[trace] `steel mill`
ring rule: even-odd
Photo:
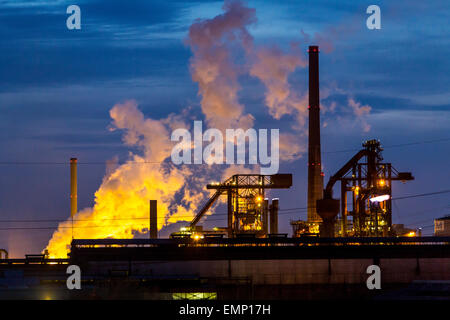
[[[191,221],[165,239],[158,238],[157,209],[159,199],[148,199],[149,225],[149,238],[131,239],[73,239],[68,257],[60,259],[49,258],[46,253],[27,256],[23,259],[9,259],[6,251],[1,249],[0,270],[0,287],[17,285],[27,289],[30,297],[38,298],[43,291],[50,292],[54,298],[135,298],[162,299],[318,299],[375,297],[379,292],[366,290],[367,266],[378,265],[383,268],[382,285],[392,291],[401,290],[420,295],[421,286],[411,287],[411,283],[425,283],[429,287],[450,280],[450,238],[447,231],[448,216],[436,221],[436,228],[442,236],[422,237],[413,230],[392,225],[392,195],[396,180],[406,182],[414,179],[412,173],[400,171],[382,157],[382,146],[379,140],[363,141],[361,149],[324,183],[322,168],[320,129],[319,62],[319,46],[309,46],[309,128],[307,169],[307,220],[290,221],[293,229],[292,237],[280,232],[278,227],[279,213],[283,208],[283,191],[278,198],[268,199],[267,191],[271,189],[290,189],[294,178],[288,173],[270,175],[236,174],[220,182],[207,184],[207,189],[214,191]],[[207,213],[220,198],[226,205],[226,224],[216,226],[210,230],[202,225]],[[74,219],[77,212],[77,159],[73,157],[70,161],[70,216]],[[78,265],[82,271],[82,290],[66,290],[66,269],[68,265]],[[0,291],[0,295],[15,295],[20,291]],[[332,194],[337,184],[340,188],[340,194]]]

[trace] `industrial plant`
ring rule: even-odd
[[[9,291],[7,295],[41,299],[44,291],[52,299],[87,298],[202,299],[332,299],[392,298],[392,293],[401,292],[407,298],[411,284],[450,280],[450,244],[448,216],[437,221],[440,233],[433,237],[422,237],[419,231],[392,224],[392,195],[396,182],[407,182],[414,179],[413,173],[402,171],[402,163],[393,165],[382,157],[382,143],[378,140],[363,141],[361,149],[345,163],[325,182],[322,170],[319,80],[319,46],[309,46],[309,125],[308,150],[307,219],[291,221],[292,237],[278,231],[278,214],[283,206],[283,197],[269,199],[267,191],[271,189],[289,189],[293,183],[292,173],[283,173],[271,175],[253,174],[235,174],[220,182],[207,184],[206,188],[213,191],[211,196],[198,211],[191,222],[164,239],[158,238],[157,209],[159,199],[149,199],[149,239],[83,239],[73,238],[67,258],[49,258],[48,253],[27,256],[23,259],[10,259],[3,249],[0,261],[0,288],[7,288],[18,283],[22,289]],[[226,225],[217,225],[210,229],[201,225],[211,209],[220,198],[226,205]],[[77,213],[77,159],[73,157],[70,161],[70,215],[73,220]],[[383,291],[367,290],[367,269],[370,265],[381,266]],[[67,290],[67,265],[78,265],[82,271],[81,290]],[[0,298],[7,298],[4,289]]]

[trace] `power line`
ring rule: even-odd
[[[434,225],[426,225],[428,226],[423,226],[421,227],[422,229],[427,228],[434,227]]]
[[[0,165],[68,165],[70,162],[52,161],[33,161],[29,162],[23,161],[0,161]],[[450,138],[444,138],[440,139],[419,141],[407,143],[392,145],[383,146],[384,149],[389,148],[393,148],[424,144],[444,142],[450,141]],[[121,163],[114,163],[118,165],[127,164],[159,164],[166,163],[163,161],[128,161]],[[76,164],[83,165],[104,165],[107,163],[104,161],[88,161],[86,162],[79,162]],[[344,149],[346,150],[326,151],[321,152],[327,154],[339,153],[352,152],[358,151],[361,149]],[[187,163],[182,165],[188,165]]]
[[[435,192],[427,193],[420,194],[407,196],[392,198],[392,200],[400,200],[404,199],[413,198],[421,197],[435,195],[439,194],[450,193],[450,189],[448,190],[444,190]]]
[[[392,145],[382,146],[383,149],[392,148],[402,147],[416,145],[427,144],[432,143],[445,142],[450,141],[450,138],[442,138],[444,139],[427,140],[400,144]],[[361,150],[359,149],[348,149],[344,150],[330,151],[325,151],[322,153],[327,154],[340,153],[351,152],[355,152]]]
[[[446,209],[450,208],[450,205],[445,205],[447,206],[444,206],[428,208],[425,210],[416,211],[411,213],[408,212],[408,218],[414,217],[420,214],[422,214],[433,211],[439,210]],[[396,203],[394,201],[394,204],[396,208],[396,213],[399,213],[400,211]],[[399,214],[399,218],[402,219],[404,219],[400,216]]]
[[[67,165],[70,163],[68,162],[53,162],[49,161],[35,162],[30,162],[8,161],[2,161],[1,160],[0,165]],[[119,165],[126,164],[161,164],[165,162],[161,161],[126,161],[128,162],[118,163],[112,163],[115,164]],[[106,162],[95,162],[91,161],[93,162],[77,162],[78,165],[106,165]]]
[[[54,227],[13,227],[9,228],[0,228],[0,230],[53,230],[56,228]],[[74,226],[73,228],[99,228],[110,227],[108,228],[120,227],[119,225],[115,226],[115,225],[104,225],[100,226]],[[62,227],[57,227],[58,229],[61,228],[66,229],[70,229],[73,227],[64,227],[60,226]]]
[[[0,223],[31,223],[38,222],[36,223],[47,222],[55,222],[60,223],[69,221],[70,220],[46,219],[32,219],[28,220],[0,220]],[[445,190],[427,193],[406,196],[394,198],[391,200],[397,200],[413,198],[440,194],[449,193],[450,189],[449,190]],[[25,230],[42,229],[44,230],[57,228],[58,226],[53,227],[14,227],[0,228],[0,230]],[[280,215],[291,214],[297,212],[301,212],[307,209],[307,207],[298,207],[292,208],[279,209],[279,211],[286,211],[278,214]],[[134,218],[114,218],[102,219],[98,221],[119,221],[123,220],[127,221],[140,220],[148,220],[149,217],[138,217]],[[121,226],[109,225],[104,225],[100,226],[77,226],[73,228],[86,228],[109,227],[119,227]],[[90,222],[95,221],[94,219],[74,219],[74,222]],[[213,215],[216,216],[224,216],[228,214],[228,213],[217,212],[206,216],[207,218]],[[225,218],[221,218],[217,219],[207,219],[207,221],[218,221],[225,220]],[[193,219],[192,215],[187,216],[179,216],[176,218],[186,218]],[[156,219],[161,219],[163,220],[170,219],[170,215],[169,217],[159,217]],[[61,228],[72,228],[70,227],[58,227]],[[181,220],[180,222],[185,220]]]
[[[45,222],[58,222],[58,223],[67,221],[69,220],[53,219],[23,219],[18,220],[0,220],[0,223],[22,223]],[[400,197],[392,198],[392,200],[400,200],[412,198],[428,196],[447,193],[450,193],[450,188],[449,190],[445,190],[427,193],[405,196]],[[278,214],[288,214],[296,212],[302,212],[308,209],[306,207],[295,207],[291,208],[280,208],[279,211],[289,211],[287,212],[283,212]],[[130,220],[148,220],[150,217],[138,217],[134,218],[111,218],[101,219],[101,221],[107,221],[112,220],[116,221],[125,220],[125,221]],[[74,222],[92,221],[95,219],[74,219]],[[221,215],[226,215],[229,213],[223,212],[216,212],[212,214],[216,215],[214,216]],[[184,215],[186,216],[178,216],[178,218],[192,218],[191,214],[190,216]],[[164,217],[159,217],[156,219],[167,219]],[[448,206],[438,208],[447,208]]]
[[[54,222],[58,223],[69,222],[69,220],[55,219],[22,219],[20,220],[0,220],[0,223],[35,223]],[[97,220],[100,221],[127,221],[140,220],[144,220],[148,221],[150,217],[137,217],[133,218],[110,218]],[[95,219],[74,219],[73,222],[89,222],[96,221]],[[204,217],[209,217],[213,215],[216,216],[224,216],[229,214],[227,213],[220,212],[216,213],[213,213]],[[194,217],[190,215],[189,216],[185,215],[186,216],[177,216],[177,218],[186,218],[193,219]],[[287,212],[282,212],[278,215],[289,214],[299,211],[291,211]],[[169,217],[157,217],[158,220],[165,220],[170,219],[170,215]],[[279,209],[279,211],[287,210],[289,209]],[[213,221],[212,219],[208,219],[208,221]]]
[[[35,230],[33,229],[42,230],[53,230],[56,228],[68,229],[73,227],[69,226],[66,227],[62,226],[55,226],[53,227],[12,227],[0,228],[0,230]],[[67,222],[70,220],[56,220],[48,219],[46,220],[0,220],[0,223],[35,222]],[[126,220],[130,221],[137,220],[147,220],[150,218],[146,217],[144,218],[127,218],[107,219],[103,219],[99,221],[111,221]],[[74,228],[90,228],[105,227],[109,228],[114,227],[123,227],[123,225],[102,225],[100,226],[74,226]],[[207,221],[222,221],[226,220],[226,216],[222,218],[208,218]],[[92,222],[96,220],[92,219],[80,219],[78,220],[74,219],[74,222],[81,221],[88,222]],[[223,215],[227,215],[227,213],[213,213],[213,214],[206,216],[206,218],[212,216]],[[290,214],[294,212],[283,212],[278,215]],[[177,218],[182,218],[184,217],[192,219],[192,216],[180,216]],[[171,218],[161,217],[156,218],[164,220]],[[179,222],[190,222],[185,220],[178,221]]]
[[[419,224],[430,222],[428,221],[433,220],[436,218],[429,218],[424,220],[413,222],[407,224],[410,225],[421,225]]]
[[[55,222],[60,223],[65,222],[70,220],[56,219],[14,219],[12,220],[0,220],[0,223],[26,223]],[[302,212],[307,210],[307,207],[296,207],[294,208],[279,208],[278,212],[283,211],[290,211],[288,212],[283,212],[278,214],[288,214],[296,212]],[[148,220],[149,218],[148,216],[146,217],[124,218],[111,218],[99,219],[102,221],[109,221],[111,220],[116,221],[125,220],[123,221],[132,220]],[[73,219],[74,222],[80,222],[93,221],[96,219]],[[214,216],[221,215],[228,215],[228,212],[214,212],[214,213],[206,216],[216,215]],[[179,218],[190,218],[194,219],[192,215],[186,215],[182,216],[176,216]],[[157,217],[158,220],[162,219],[166,219],[166,217]]]
[[[450,141],[450,138],[445,138],[441,139],[429,140],[415,142],[407,143],[400,144],[394,145],[383,146],[383,148],[391,148],[409,146],[414,145],[427,144],[432,143],[445,142]]]

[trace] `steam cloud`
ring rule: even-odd
[[[197,21],[190,27],[187,41],[194,55],[191,61],[192,80],[198,83],[202,110],[209,125],[222,130],[228,128],[241,128],[246,129],[252,126],[254,118],[249,114],[244,114],[244,107],[238,102],[238,92],[240,88],[237,79],[239,75],[239,66],[233,64],[232,47],[248,47],[252,39],[246,28],[246,26],[256,21],[255,9],[246,8],[240,2],[226,1],[223,7],[225,13],[212,19]]]
[[[371,107],[368,105],[362,105],[361,103],[357,102],[352,98],[348,98],[348,104],[352,109],[357,118],[361,119],[361,121],[363,128],[364,132],[368,132],[370,130],[370,126],[366,121],[364,117],[371,112]]]
[[[171,209],[176,194],[184,187],[192,173],[188,167],[176,168],[163,161],[170,152],[171,145],[169,131],[172,126],[180,125],[182,121],[172,115],[162,120],[145,119],[142,113],[138,110],[135,100],[115,105],[110,112],[112,120],[113,130],[120,129],[125,131],[123,139],[126,145],[139,147],[144,155],[130,154],[128,161],[106,175],[99,189],[95,194],[95,203],[93,207],[85,209],[77,213],[73,226],[73,233],[76,238],[132,238],[135,232],[146,232],[148,225],[149,199],[158,199],[158,229],[162,228],[165,223],[173,214],[186,220],[192,218],[192,214],[204,196],[199,192],[195,195],[188,191],[184,191],[181,202],[187,207],[180,205]],[[68,245],[72,238],[72,222],[69,220],[60,224],[57,230],[53,235],[47,247],[51,256],[60,257],[66,255]]]

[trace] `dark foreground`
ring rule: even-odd
[[[450,300],[450,238],[420,238],[303,239],[280,238],[276,239],[209,239],[198,242],[186,239],[130,240],[74,240],[69,259],[46,259],[38,258],[0,260],[0,299],[138,299],[161,300],[193,300],[202,299],[239,301],[244,300],[262,301],[277,300],[367,300],[376,301],[405,300]],[[69,276],[66,272],[69,265],[79,265],[81,289],[68,290],[66,282]],[[371,274],[366,268],[371,265],[379,266],[381,274],[381,289],[368,290],[367,281]]]

